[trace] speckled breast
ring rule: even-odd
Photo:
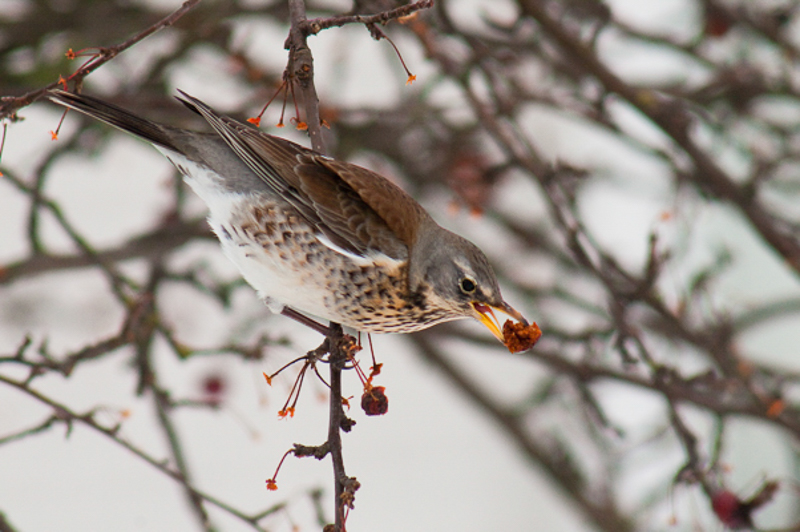
[[[209,221],[221,241],[224,252],[237,266],[250,285],[254,287],[272,310],[276,312],[286,306],[362,331],[379,333],[416,331],[456,317],[442,309],[431,308],[423,291],[411,292],[408,287],[406,261],[398,261],[385,256],[363,257],[335,250],[321,241],[318,232],[289,206],[280,202],[265,202],[261,197],[258,201],[244,200],[223,214],[212,212]]]

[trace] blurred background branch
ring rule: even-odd
[[[313,121],[331,155],[362,164],[395,179],[443,221],[476,241],[489,254],[510,301],[539,323],[545,335],[533,351],[513,357],[465,324],[443,325],[376,352],[386,363],[416,353],[421,361],[415,380],[393,383],[393,405],[411,404],[432,367],[441,385],[431,393],[460,397],[484,416],[503,441],[510,441],[525,476],[544,479],[576,526],[591,530],[713,529],[718,527],[800,530],[797,446],[800,436],[800,326],[800,171],[799,6],[793,1],[660,0],[651,4],[599,0],[437,1],[433,7],[381,26],[416,79],[412,86],[390,44],[359,27],[360,17],[406,9],[410,3],[381,0],[318,2],[305,1],[321,120]],[[35,402],[45,409],[0,413],[0,461],[64,426],[68,435],[81,425],[124,447],[181,487],[189,526],[210,531],[219,522],[258,531],[322,525],[334,517],[320,502],[319,484],[309,483],[267,499],[262,485],[274,465],[273,430],[247,426],[264,413],[237,414],[242,405],[257,406],[268,394],[247,379],[307,351],[308,334],[266,314],[252,293],[221,260],[196,202],[171,169],[147,161],[109,130],[69,114],[57,143],[48,141],[60,115],[36,100],[62,76],[122,106],[179,126],[203,127],[172,100],[178,87],[237,117],[253,117],[283,82],[291,14],[287,2],[135,2],[18,0],[0,8],[0,115],[10,123],[0,165],[0,221],[0,390],[6,403]],[[198,459],[200,410],[209,430],[264,459],[215,476],[210,461]],[[0,524],[35,523],[34,513],[0,502]],[[505,529],[535,529],[526,508],[496,517]],[[219,478],[243,478],[253,468],[262,484],[234,495]],[[98,54],[85,72],[65,55],[69,49]],[[396,499],[422,486],[392,485],[368,484]],[[46,479],[34,462],[23,462],[14,478]],[[365,455],[348,454],[348,472],[362,478]],[[511,502],[520,485],[484,486]],[[444,492],[441,503],[438,527],[452,530]],[[435,436],[404,424],[402,434],[424,441]],[[269,108],[262,128],[279,121],[280,101]],[[241,373],[238,396],[221,366]],[[221,415],[242,420],[239,434],[226,429]],[[285,128],[278,133],[308,144],[307,134]],[[362,489],[358,514],[369,515],[370,501]],[[366,420],[347,443],[370,436]],[[404,419],[390,409],[382,429]],[[77,511],[61,520],[83,529]],[[299,464],[280,475],[303,479]],[[82,397],[91,374],[97,394]],[[282,423],[291,440],[306,438]],[[377,517],[383,530],[400,525]],[[358,389],[345,380],[343,396]],[[445,473],[424,484],[446,482]]]

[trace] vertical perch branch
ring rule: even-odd
[[[327,338],[330,356],[330,390],[328,444],[333,465],[334,481],[334,520],[333,532],[343,532],[344,528],[345,505],[352,506],[352,487],[346,491],[346,484],[355,483],[355,479],[350,479],[346,476],[342,452],[341,431],[346,419],[341,400],[342,396],[341,382],[343,369],[347,355],[344,336],[341,325],[331,322]],[[288,82],[294,84],[305,112],[307,125],[312,147],[315,151],[325,154],[326,148],[322,135],[319,113],[319,103],[314,84],[313,58],[306,41],[307,33],[305,29],[306,15],[304,0],[289,0],[291,26],[286,45],[289,51],[289,59],[287,67]]]
[[[342,371],[346,358],[346,353],[343,342],[344,338],[342,329],[339,324],[331,323],[328,339],[330,358],[330,381],[328,442],[329,450],[332,460],[334,477],[335,523],[334,532],[342,532],[344,525],[344,485],[347,478],[345,470],[342,451],[341,430],[344,414],[342,402],[342,389],[341,385]]]

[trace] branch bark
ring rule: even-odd
[[[287,67],[289,87],[297,87],[305,114],[312,149],[323,154],[327,153],[326,144],[322,136],[321,120],[319,114],[319,102],[314,83],[313,57],[307,43],[307,34],[305,30],[306,16],[304,0],[289,0],[291,26],[286,46],[289,50],[289,59]],[[334,532],[342,532],[344,528],[345,508],[344,501],[346,476],[342,450],[341,429],[344,416],[341,387],[342,371],[348,354],[341,348],[343,335],[341,325],[331,322],[329,327],[327,339],[329,350],[330,381],[328,445],[333,467],[334,493]]]
[[[296,86],[300,93],[302,105],[306,115],[306,121],[312,149],[323,154],[327,154],[326,144],[322,136],[322,130],[319,109],[319,102],[314,83],[313,57],[307,43],[307,34],[304,29],[306,22],[306,14],[304,0],[289,0],[291,27],[285,46],[289,51],[289,60],[287,66],[289,81],[292,87]]]
[[[708,155],[693,139],[690,133],[691,118],[688,109],[679,101],[667,101],[654,91],[633,88],[609,70],[590,48],[583,44],[577,36],[570,33],[556,20],[551,17],[540,0],[525,0],[519,3],[524,14],[536,20],[566,54],[597,80],[609,91],[617,94],[649,118],[679,145],[694,162],[696,180],[716,197],[734,204],[741,210],[766,242],[785,258],[787,263],[796,273],[800,274],[800,241],[784,221],[777,219],[768,212],[746,186],[740,186],[718,165]]]
[[[173,25],[190,10],[198,4],[201,0],[186,0],[180,8],[134,36],[114,46],[98,48],[96,55],[72,74],[69,78],[79,85],[82,83],[83,78],[121,53],[135,45],[159,30]],[[0,98],[0,118],[13,117],[18,109],[25,107],[42,98],[50,90],[61,86],[64,81],[58,80],[44,87],[17,97],[6,97]]]

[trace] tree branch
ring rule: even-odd
[[[420,1],[409,4],[387,11],[370,15],[344,15],[306,20],[301,27],[308,34],[316,34],[326,29],[334,27],[340,27],[347,24],[356,23],[367,25],[376,24],[385,24],[392,20],[405,17],[419,11],[433,7],[435,0],[420,0]]]
[[[69,79],[75,81],[79,86],[86,76],[118,55],[161,29],[171,26],[198,4],[201,0],[186,0],[180,8],[139,33],[115,46],[98,48],[95,56],[70,75]],[[50,90],[58,87],[63,83],[60,79],[44,87],[17,97],[0,97],[0,118],[13,117],[18,109],[29,105],[35,101],[41,99]]]

